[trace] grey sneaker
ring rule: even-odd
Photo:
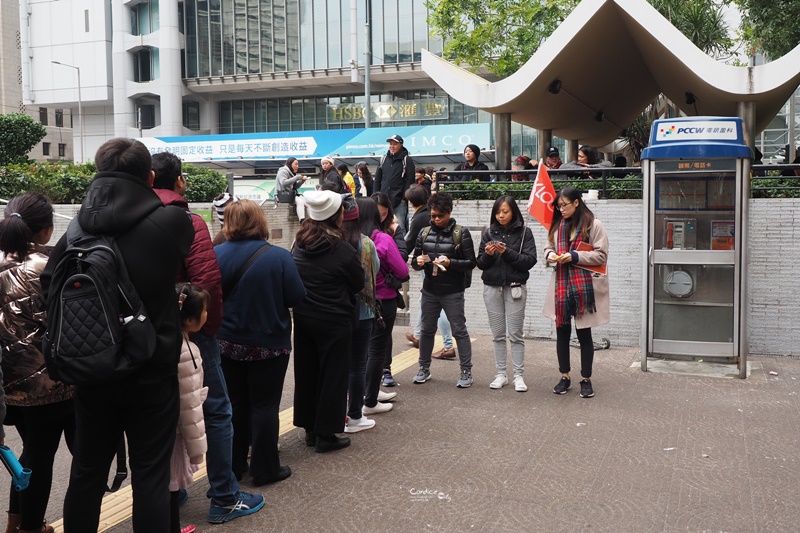
[[[457,388],[467,388],[471,386],[473,382],[473,377],[472,379],[471,371],[464,368],[461,372],[461,376],[457,383]]]
[[[419,372],[413,377],[413,382],[417,384],[421,384],[431,379],[431,374],[428,368],[420,367]]]

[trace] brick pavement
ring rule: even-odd
[[[597,353],[594,379],[596,398],[579,399],[576,382],[569,394],[560,397],[550,392],[558,377],[552,340],[527,340],[526,380],[530,391],[520,394],[509,388],[489,390],[494,368],[489,336],[478,336],[473,344],[476,382],[471,389],[457,390],[458,364],[433,360],[433,380],[421,386],[410,383],[415,365],[399,373],[399,397],[392,412],[375,416],[377,427],[354,435],[351,448],[328,454],[316,454],[302,442],[302,430],[293,430],[282,436],[282,462],[293,467],[292,478],[262,490],[268,503],[261,512],[220,526],[206,524],[205,479],[190,487],[191,500],[182,508],[183,523],[195,523],[200,531],[219,533],[246,531],[380,531],[391,532],[426,531],[793,531],[800,522],[800,505],[794,495],[800,473],[797,428],[800,422],[800,358],[753,358],[754,374],[746,380],[645,373],[630,365],[638,360],[638,348],[615,347]],[[395,330],[396,351],[404,349],[403,328]],[[110,530],[116,532],[130,531],[129,521]],[[291,404],[291,390],[285,391],[284,404]]]

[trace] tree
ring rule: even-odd
[[[444,43],[443,56],[452,61],[467,65],[474,70],[484,67],[495,76],[506,77],[518,70],[576,7],[580,0],[543,0],[539,1],[505,0],[426,0],[426,5],[430,11],[428,23],[433,32],[442,36]],[[717,59],[730,54],[734,45],[724,20],[722,7],[731,0],[649,0],[651,4],[699,48]],[[768,2],[772,0],[736,0]]]
[[[800,3],[796,0],[734,0],[741,10],[743,15],[740,28],[743,40],[749,45],[751,53],[762,52],[770,59],[776,59],[786,54],[800,43]]]
[[[426,5],[430,11],[428,23],[432,31],[442,36],[444,43],[443,56],[448,59],[466,65],[475,70],[485,66],[495,76],[505,77],[514,73],[526,62],[578,4],[579,0],[551,0],[531,2],[515,0],[426,0]]]
[[[33,120],[30,116],[20,113],[0,114],[0,166],[15,163],[25,163],[29,161],[27,155],[33,147],[41,141],[46,135],[46,130],[43,125]]]

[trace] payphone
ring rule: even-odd
[[[644,276],[642,338],[642,369],[646,370],[648,357],[706,360],[738,365],[740,377],[746,377],[746,279],[745,242],[751,149],[744,144],[741,119],[721,117],[684,117],[658,120],[653,125],[649,146],[642,153],[644,212]]]

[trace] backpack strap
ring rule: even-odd
[[[403,156],[402,165],[402,176],[405,176],[407,165],[407,161],[408,155]],[[383,165],[387,156],[386,154],[383,154],[380,161],[380,167],[383,167]]]
[[[265,242],[260,248],[255,251],[228,282],[224,284],[222,288],[223,292],[223,299],[224,301],[227,297],[237,285],[243,275],[252,265],[256,260],[272,246],[269,242]]]

